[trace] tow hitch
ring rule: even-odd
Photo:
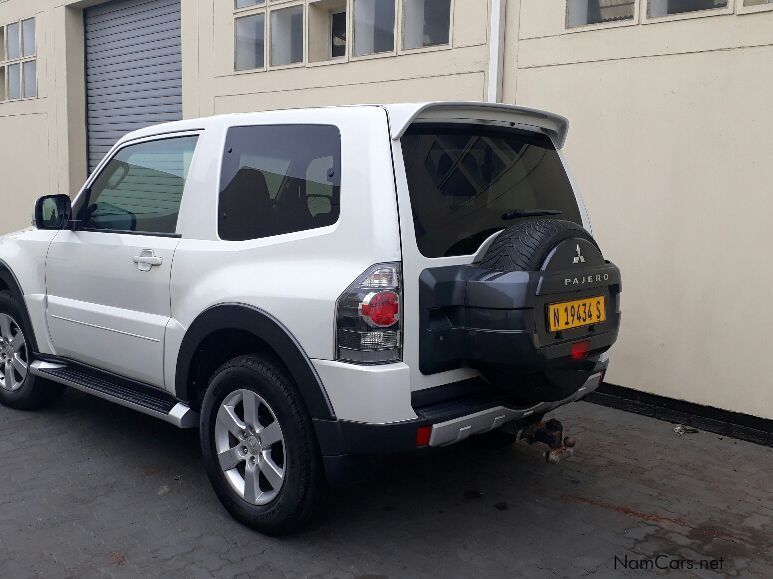
[[[572,456],[574,448],[576,444],[576,440],[570,436],[564,437],[563,434],[564,428],[561,422],[555,419],[550,420],[537,423],[528,426],[522,431],[521,438],[526,440],[528,444],[542,443],[548,446],[548,450],[545,453],[545,458],[548,463],[557,464],[564,458]]]

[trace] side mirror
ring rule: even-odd
[[[71,201],[68,195],[61,194],[40,197],[36,202],[34,213],[34,224],[38,229],[45,230],[59,230],[65,228],[70,221],[72,212]]]

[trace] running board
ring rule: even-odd
[[[198,413],[178,401],[169,393],[93,370],[57,363],[42,361],[35,361],[29,366],[32,374],[67,386],[157,418],[181,428],[195,428],[199,426],[199,418]]]

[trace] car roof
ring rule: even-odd
[[[540,110],[511,105],[495,103],[452,101],[432,102],[384,104],[342,105],[325,107],[296,109],[282,109],[269,111],[225,114],[153,125],[130,133],[123,137],[118,143],[147,137],[172,133],[202,130],[252,123],[264,124],[274,118],[280,123],[287,123],[289,118],[288,113],[303,113],[305,123],[318,114],[321,121],[326,119],[334,110],[338,114],[364,109],[381,108],[386,111],[390,121],[390,136],[394,139],[399,139],[413,122],[447,120],[476,122],[487,121],[508,122],[541,130],[549,134],[553,139],[557,148],[562,148],[565,142],[568,130],[568,120],[560,115]]]

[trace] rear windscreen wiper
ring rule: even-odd
[[[562,214],[562,211],[556,210],[542,209],[520,210],[516,209],[505,212],[501,217],[504,220],[510,220],[518,218],[527,217],[558,215]]]

